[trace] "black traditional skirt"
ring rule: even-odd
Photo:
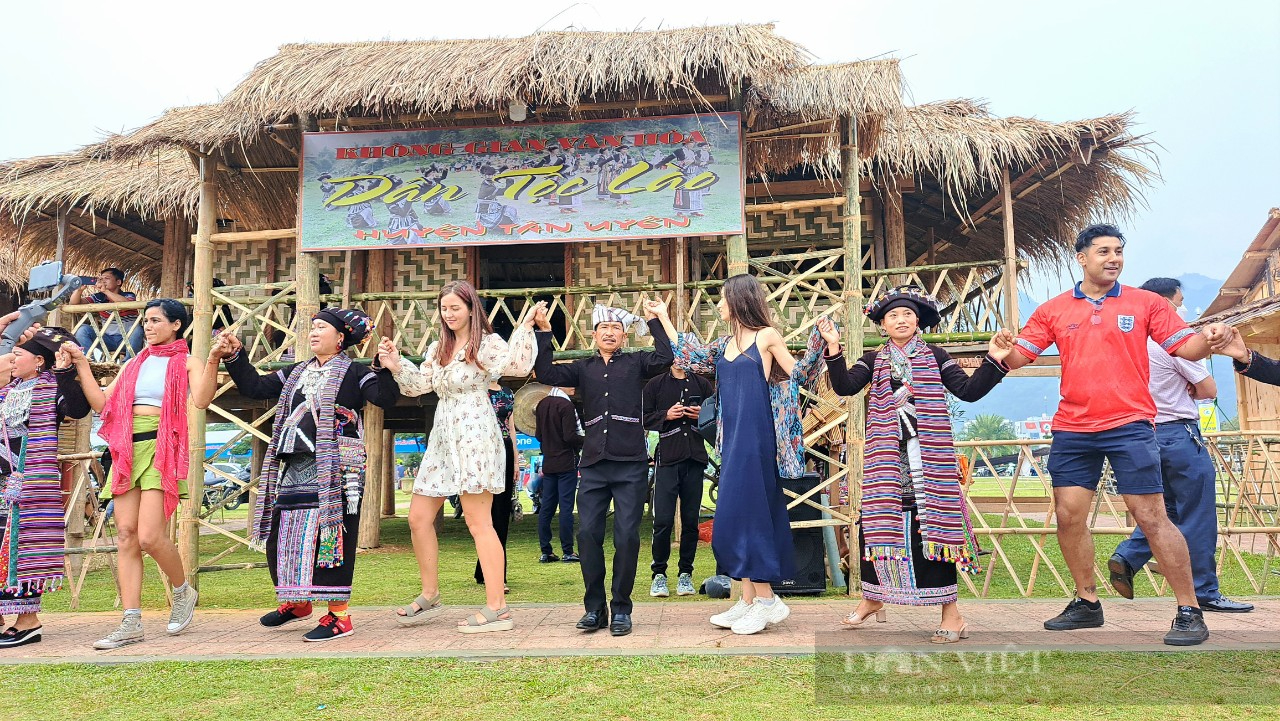
[[[280,602],[300,602],[323,601],[346,602],[350,600],[359,529],[359,514],[345,514],[343,520],[343,561],[339,566],[323,567],[316,565],[317,551],[320,541],[320,514],[314,455],[307,454],[290,454],[281,458],[280,491],[273,509],[271,527],[266,546],[267,559],[270,575]]]
[[[911,559],[861,560],[860,573],[863,597],[869,600],[877,600],[887,604],[922,606],[940,605],[955,602],[958,596],[957,568],[954,562],[929,560],[924,556],[922,539],[916,507],[912,506],[902,510],[901,522],[910,541]],[[859,548],[865,547],[861,525],[859,531]]]

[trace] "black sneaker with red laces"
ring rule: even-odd
[[[307,642],[318,642],[327,641],[352,635],[354,631],[350,615],[339,617],[326,613],[320,620],[316,628],[304,635],[303,639]]]
[[[260,618],[261,625],[271,628],[279,627],[297,621],[309,619],[312,615],[312,603],[285,602],[275,610],[266,614]]]

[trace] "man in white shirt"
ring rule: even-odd
[[[1220,593],[1215,561],[1217,541],[1216,470],[1199,430],[1199,414],[1196,401],[1216,397],[1216,383],[1204,365],[1169,355],[1148,338],[1150,371],[1149,389],[1157,410],[1155,419],[1167,514],[1187,540],[1197,600],[1204,611],[1241,613],[1253,610],[1253,605],[1227,599]],[[1132,599],[1134,595],[1133,575],[1153,558],[1150,546],[1141,529],[1136,529],[1131,537],[1120,543],[1108,563],[1112,585],[1122,596]],[[1152,278],[1140,287],[1168,299],[1175,308],[1181,308],[1183,297],[1180,281],[1170,278]]]

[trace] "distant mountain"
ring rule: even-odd
[[[984,398],[972,404],[961,404],[964,414],[962,420],[986,413],[994,413],[1015,421],[1042,415],[1053,415],[1060,399],[1058,378],[1011,378],[1002,383]],[[1186,316],[1189,320],[1197,318],[1216,296],[1223,282],[1194,272],[1177,277],[1182,282],[1185,298]],[[1236,390],[1233,371],[1229,360],[1215,356],[1211,362],[1211,370],[1218,386],[1218,402],[1221,418],[1234,418],[1236,414]],[[1024,293],[1019,292],[1019,313],[1024,324],[1039,304]]]

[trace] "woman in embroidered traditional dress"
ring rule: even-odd
[[[260,478],[258,501],[250,528],[250,543],[266,550],[268,567],[280,606],[260,619],[261,625],[273,628],[310,618],[314,602],[327,602],[328,611],[303,641],[322,642],[351,635],[355,631],[348,611],[359,530],[359,504],[363,494],[366,453],[360,412],[367,402],[390,409],[398,396],[389,371],[354,363],[344,351],[364,340],[374,327],[366,314],[355,309],[324,309],[313,317],[308,339],[313,358],[268,374],[258,374],[236,338],[220,334],[213,354],[228,356],[227,369],[240,392],[248,398],[279,401]]]
[[[931,639],[934,643],[953,643],[969,635],[958,605],[957,567],[968,573],[980,573],[977,544],[971,532],[953,442],[946,391],[969,403],[985,396],[1007,373],[1002,361],[1010,351],[990,342],[986,359],[970,378],[943,348],[926,344],[919,332],[940,322],[936,301],[916,286],[895,288],[868,306],[865,313],[883,329],[889,341],[878,350],[868,351],[849,368],[841,351],[839,332],[828,318],[817,323],[827,346],[826,360],[832,387],[840,395],[855,395],[870,384],[862,489],[859,543],[863,551],[861,570],[863,600],[843,621],[848,626],[859,626],[873,614],[879,623],[885,620],[884,604],[941,606],[941,623]]]
[[[71,355],[60,347],[74,339],[64,328],[40,328],[11,352],[0,358],[0,398],[0,609],[0,648],[15,647],[42,641],[42,628],[38,617],[43,594],[57,590],[63,580],[65,531],[57,450],[57,429],[63,418],[83,418],[90,410],[71,363]],[[4,614],[17,614],[13,624],[6,627],[2,619]],[[14,318],[8,316],[0,321],[1,330]]]
[[[430,344],[420,368],[404,361],[389,338],[379,348],[379,361],[392,372],[403,394],[411,397],[433,392],[440,396],[426,450],[413,487],[409,523],[423,587],[421,596],[397,611],[400,624],[412,625],[428,621],[444,612],[438,588],[438,542],[433,523],[447,496],[459,494],[469,530],[475,542],[486,592],[486,605],[479,614],[461,621],[457,629],[464,633],[512,630],[515,626],[504,599],[505,552],[494,529],[491,515],[494,495],[507,489],[504,442],[488,392],[490,384],[505,376],[525,376],[531,372],[536,352],[533,330],[534,312],[515,330],[509,343],[494,334],[473,287],[463,281],[453,281],[442,288],[439,303],[441,339]]]
[[[506,484],[502,492],[493,494],[491,513],[492,523],[504,552],[504,592],[509,590],[506,585],[506,559],[505,552],[512,515],[515,492],[514,484],[516,457],[514,432],[511,419],[514,408],[514,395],[512,391],[496,382],[488,387],[488,396],[498,422],[504,447],[504,476]],[[484,584],[482,565],[477,558],[474,576],[477,584]]]
[[[146,304],[142,324],[147,345],[139,355],[128,361],[105,391],[95,382],[88,360],[75,345],[65,345],[78,370],[80,382],[90,406],[102,416],[99,434],[106,440],[112,459],[112,476],[101,492],[104,498],[114,498],[114,517],[117,528],[118,574],[124,617],[118,628],[94,644],[94,649],[107,650],[142,641],[141,598],[144,552],[151,556],[174,587],[173,605],[166,631],[177,635],[191,623],[198,593],[185,581],[185,572],[177,548],[169,537],[168,522],[186,489],[190,456],[188,441],[188,399],[200,410],[209,406],[216,388],[217,357],[206,362],[190,355],[183,333],[191,323],[185,307],[175,299],[153,299]]]
[[[662,318],[668,334],[676,339],[674,365],[686,371],[716,374],[719,409],[717,448],[721,458],[720,485],[711,545],[718,565],[728,576],[742,580],[742,598],[728,611],[712,616],[709,622],[738,634],[754,634],[787,618],[790,609],[774,594],[773,585],[793,576],[793,550],[789,519],[780,478],[800,478],[805,466],[797,388],[813,383],[821,369],[821,339],[816,330],[810,334],[806,354],[797,362],[779,332],[772,324],[762,287],[754,277],[745,274],[729,277],[717,308],[732,333],[705,345],[692,333],[676,333],[668,318]]]

